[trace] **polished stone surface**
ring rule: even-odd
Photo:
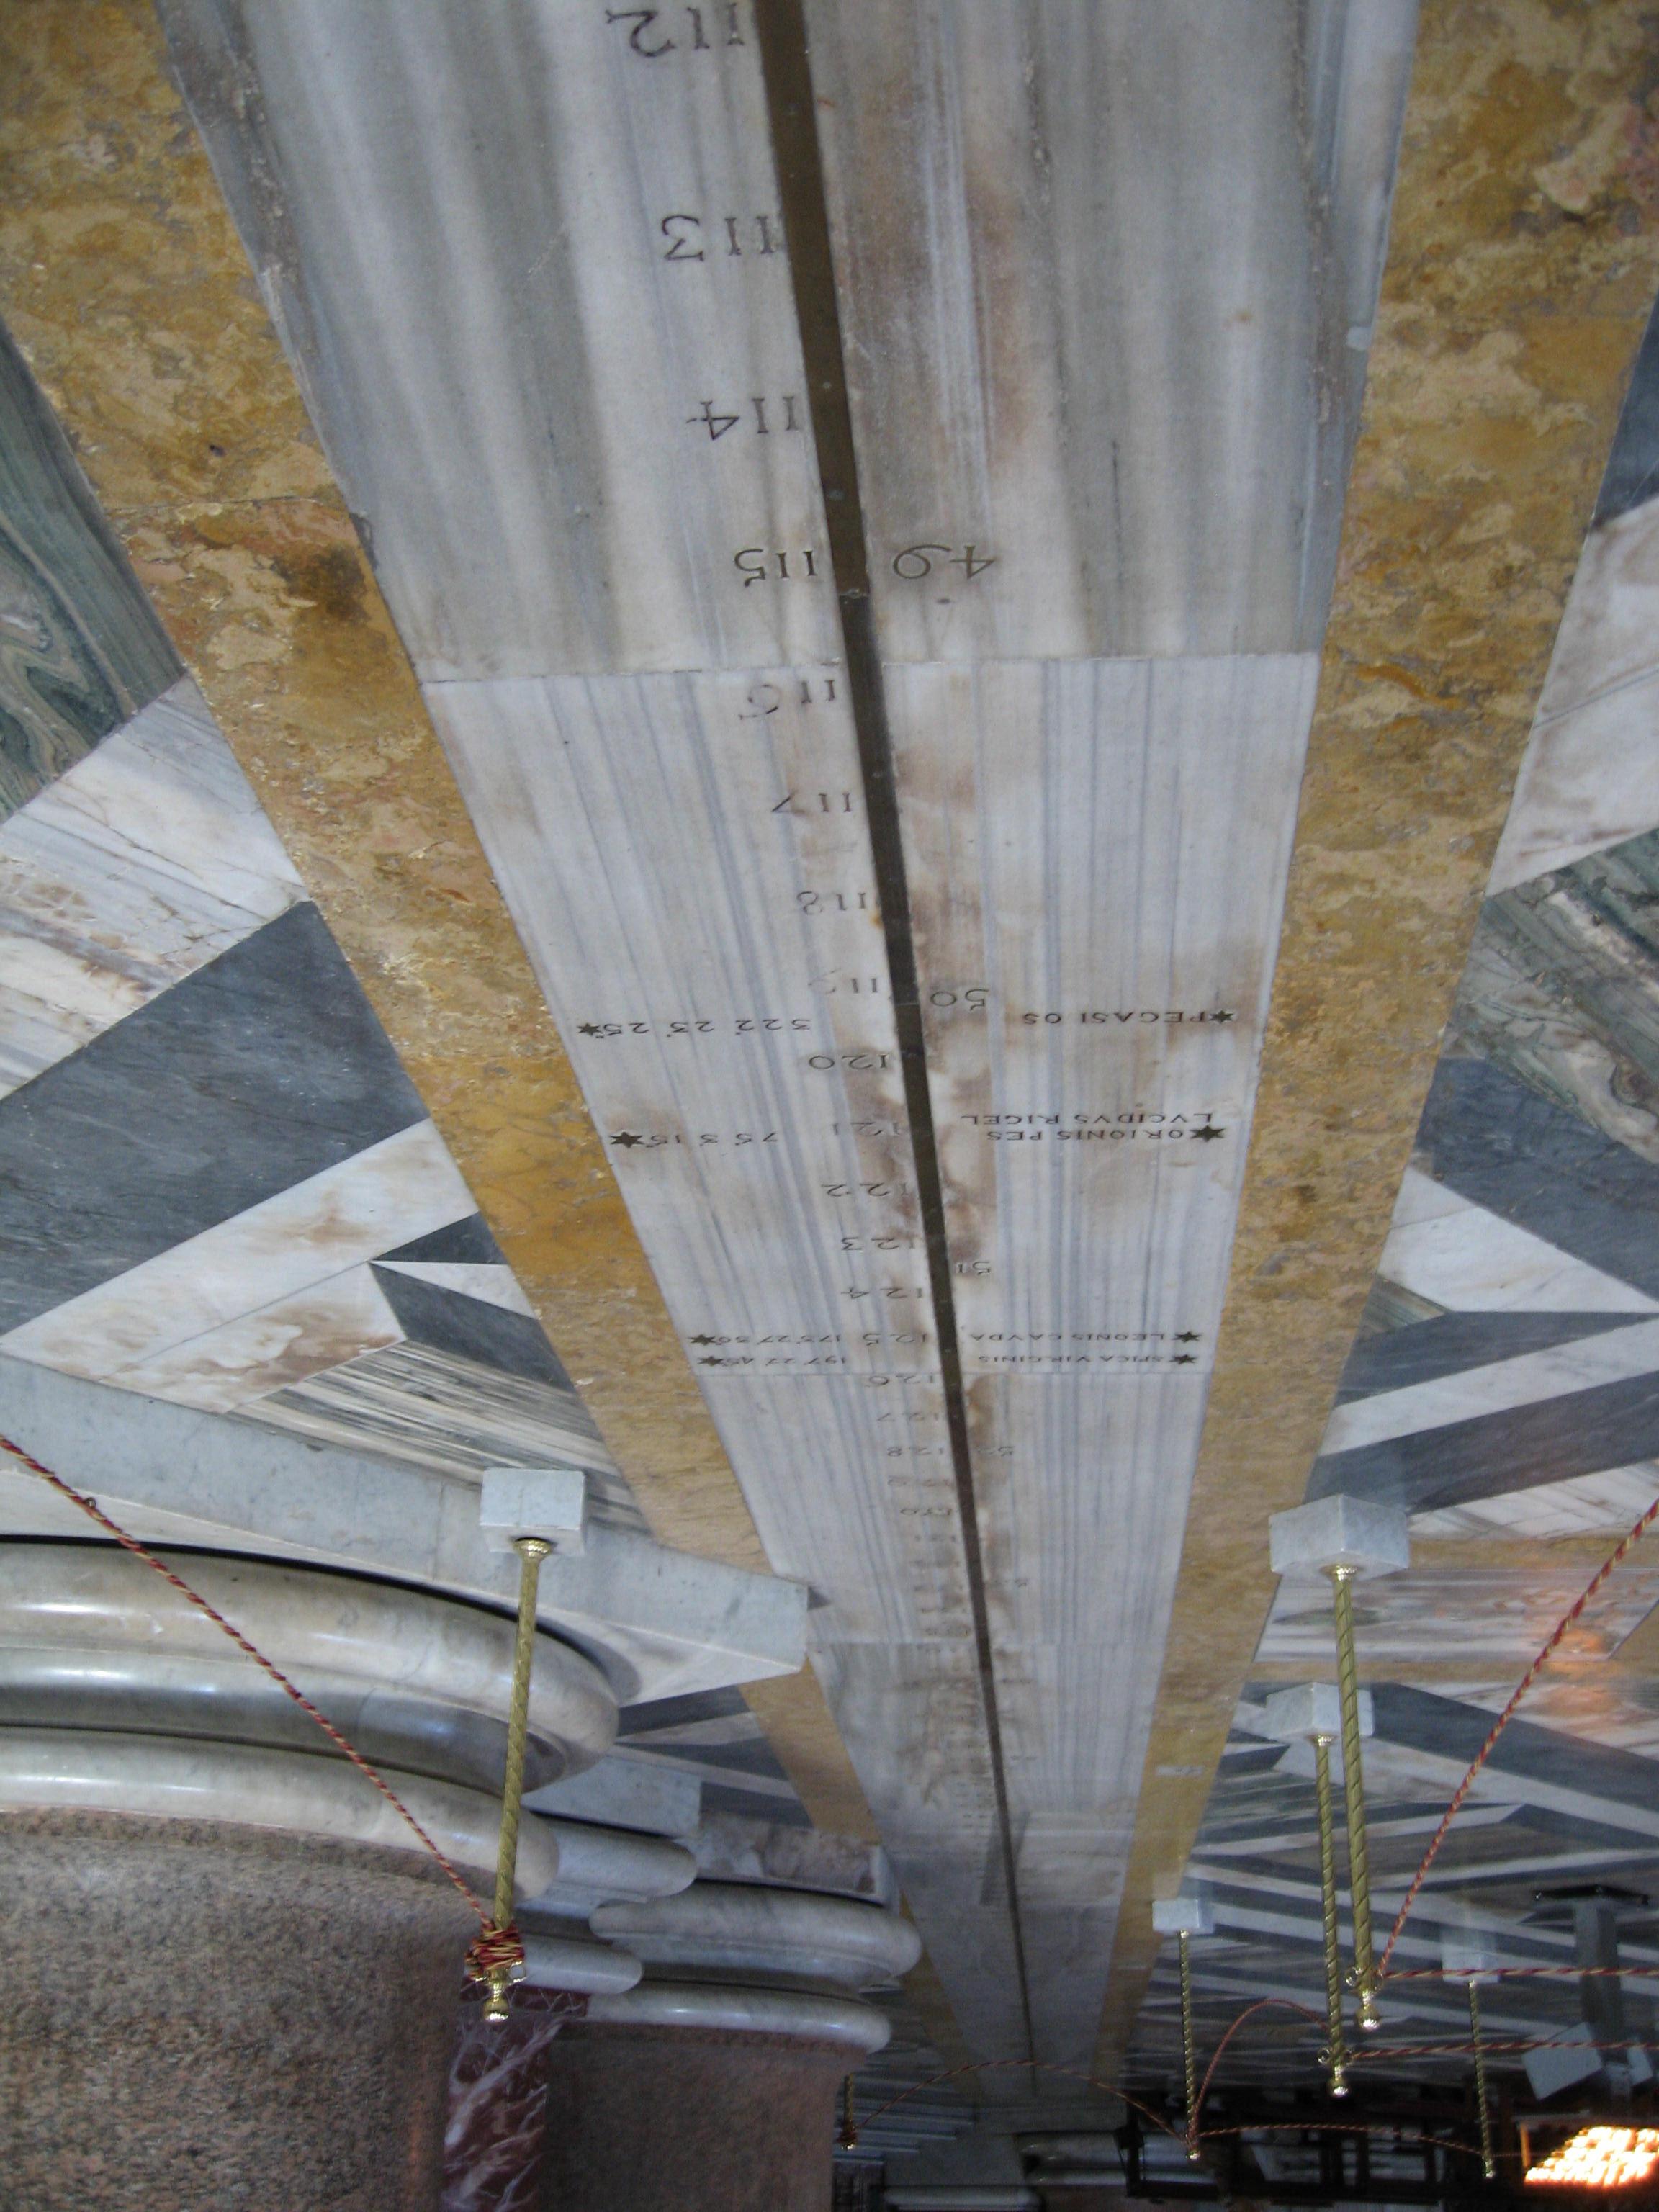
[[[504,2023],[486,2023],[482,2017],[480,1991],[465,1993],[449,2079],[441,2212],[533,2212],[541,2201],[540,2177],[548,2106],[548,2064],[553,2041],[568,2021],[584,2015],[585,1999],[560,1988],[520,1986],[514,1994],[510,2018]]]
[[[175,1571],[293,1680],[370,1759],[492,1793],[500,1787],[515,1633],[510,1620],[430,1592],[266,1560],[165,1554]],[[152,1571],[109,1544],[0,1543],[0,1722],[136,1731],[319,1752],[323,1744],[314,1723],[204,1614]],[[608,1750],[617,1728],[617,1700],[599,1666],[568,1644],[540,1637],[529,1692],[530,1771],[547,1780],[592,1765]]]
[[[829,2212],[836,2091],[848,2063],[846,2050],[720,2030],[606,2027],[583,2022],[568,2028],[552,2049],[542,2202],[549,2212]]]
[[[0,1814],[6,1880],[0,1904],[0,1997],[9,2029],[0,2044],[0,2161],[10,2212],[177,2212],[185,2205],[258,2212],[437,2212],[446,2091],[464,1953],[475,1923],[443,1879],[416,1854],[368,1850],[224,1825],[58,1812]]]
[[[0,657],[0,822],[167,688],[179,673],[178,658],[98,504],[60,427],[9,336],[0,336],[0,404],[11,427],[0,457],[0,605],[3,605],[4,640]]]

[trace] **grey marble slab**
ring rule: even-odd
[[[0,824],[0,1093],[27,1082],[305,897],[304,887],[191,678],[183,678]]]
[[[1413,47],[1415,0],[1216,8],[1204,1],[806,0],[878,635],[889,659],[938,660],[982,653],[1076,656],[1295,651],[1321,636],[1384,246],[1398,130]]]
[[[169,687],[183,673],[180,663],[79,468],[58,424],[9,333],[0,328],[0,821]]]
[[[1418,1512],[1528,1489],[1659,1456],[1659,1372],[1601,1385],[1321,1456],[1310,1476],[1309,1497],[1343,1492],[1388,1500]]]
[[[404,1273],[392,1267],[377,1267],[372,1271],[408,1340],[527,1380],[551,1386],[575,1398],[570,1380],[539,1322],[532,1316]]]
[[[386,1261],[467,1265],[505,1265],[500,1247],[482,1215],[475,1212],[432,1232],[410,1240],[376,1256]]]
[[[1659,1293],[1659,1169],[1482,1060],[1443,1059],[1436,1073],[1419,1133],[1419,1153],[1437,1181],[1552,1244],[1650,1295]]]
[[[425,1118],[421,1103],[314,907],[297,905],[0,1103],[0,1325],[8,1330]]]
[[[1346,1364],[1338,1393],[1339,1404],[1406,1388],[1542,1349],[1571,1343],[1621,1325],[1626,1317],[1613,1313],[1452,1313],[1358,1340]]]
[[[1659,307],[1656,307],[1639,348],[1598,495],[1593,522],[1598,526],[1645,503],[1659,492]]]

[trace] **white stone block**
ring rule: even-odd
[[[510,1552],[518,1536],[535,1536],[549,1540],[556,1553],[571,1557],[584,1553],[586,1479],[580,1468],[560,1467],[545,1468],[499,1468],[485,1470],[480,1493],[479,1522],[490,1551]]]
[[[1523,2063],[1534,2096],[1545,2099],[1571,2085],[1589,2079],[1601,2070],[1603,2059],[1593,2039],[1595,2031],[1583,2024],[1562,2031],[1553,2044],[1524,2053]]]
[[[1154,1931],[1161,1935],[1211,1935],[1214,1929],[1213,1905],[1208,1895],[1201,1892],[1185,1891],[1173,1897],[1154,1899],[1152,1909]]]
[[[1339,1565],[1351,1566],[1360,1577],[1380,1577],[1405,1570],[1410,1564],[1407,1516],[1401,1509],[1344,1493],[1334,1493],[1270,1517],[1271,1562],[1275,1573],[1322,1571]]]
[[[1442,1965],[1448,1977],[1455,1977],[1462,1981],[1478,1981],[1489,1978],[1504,1963],[1493,1936],[1489,1933],[1477,1929],[1449,1927],[1442,1932]]]
[[[1341,1717],[1339,1690],[1334,1683],[1316,1682],[1273,1692],[1267,1700],[1264,1717],[1268,1734],[1280,1740],[1311,1739],[1322,1735],[1340,1741]],[[1374,1734],[1374,1712],[1370,1692],[1361,1689],[1358,1699],[1359,1727],[1362,1738]]]

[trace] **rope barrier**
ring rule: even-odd
[[[1512,1693],[1457,1788],[1408,1888],[1396,1916],[1377,1969],[1378,1980],[1388,1977],[1390,1960],[1403,1928],[1446,1837],[1474,1781],[1519,1705],[1567,1633],[1624,1558],[1659,1516],[1659,1499],[1655,1500],[1616,1547],[1577,1599],[1559,1620]]]
[[[106,1513],[94,1498],[82,1493],[8,1437],[0,1434],[0,1449],[42,1480],[107,1533],[122,1547],[152,1569],[219,1629],[295,1703],[393,1808],[477,1917],[482,1932],[467,1954],[466,1968],[472,1979],[485,1980],[503,1971],[524,1970],[525,1954],[521,1936],[513,1923],[495,1918],[445,1853],[373,1765],[289,1679],[199,1592]]]

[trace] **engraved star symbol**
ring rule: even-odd
[[[715,1368],[728,1364],[722,1358],[716,1356],[704,1356],[696,1364],[708,1368]]]
[[[602,1034],[601,1026],[593,1023],[586,1023],[579,1025],[579,1034],[593,1036]]]
[[[700,1334],[690,1337],[690,1341],[695,1345],[706,1346],[714,1344],[718,1340],[712,1335],[706,1334]]]
[[[1200,1332],[1188,1331],[1176,1333],[1175,1340],[1188,1343],[1199,1340]]]
[[[1224,1136],[1224,1132],[1223,1128],[1212,1125],[1199,1127],[1192,1133],[1194,1139],[1203,1141],[1212,1141],[1218,1139]]]
[[[635,1133],[624,1132],[612,1137],[611,1141],[616,1145],[623,1148],[630,1148],[646,1141],[642,1136]]]
[[[1194,1355],[1184,1353],[1174,1356],[1171,1364],[1195,1364],[1195,1358]]]
[[[1232,1022],[1236,1018],[1232,1012],[1221,1011],[1215,1013],[1212,1018],[1217,1024]]]

